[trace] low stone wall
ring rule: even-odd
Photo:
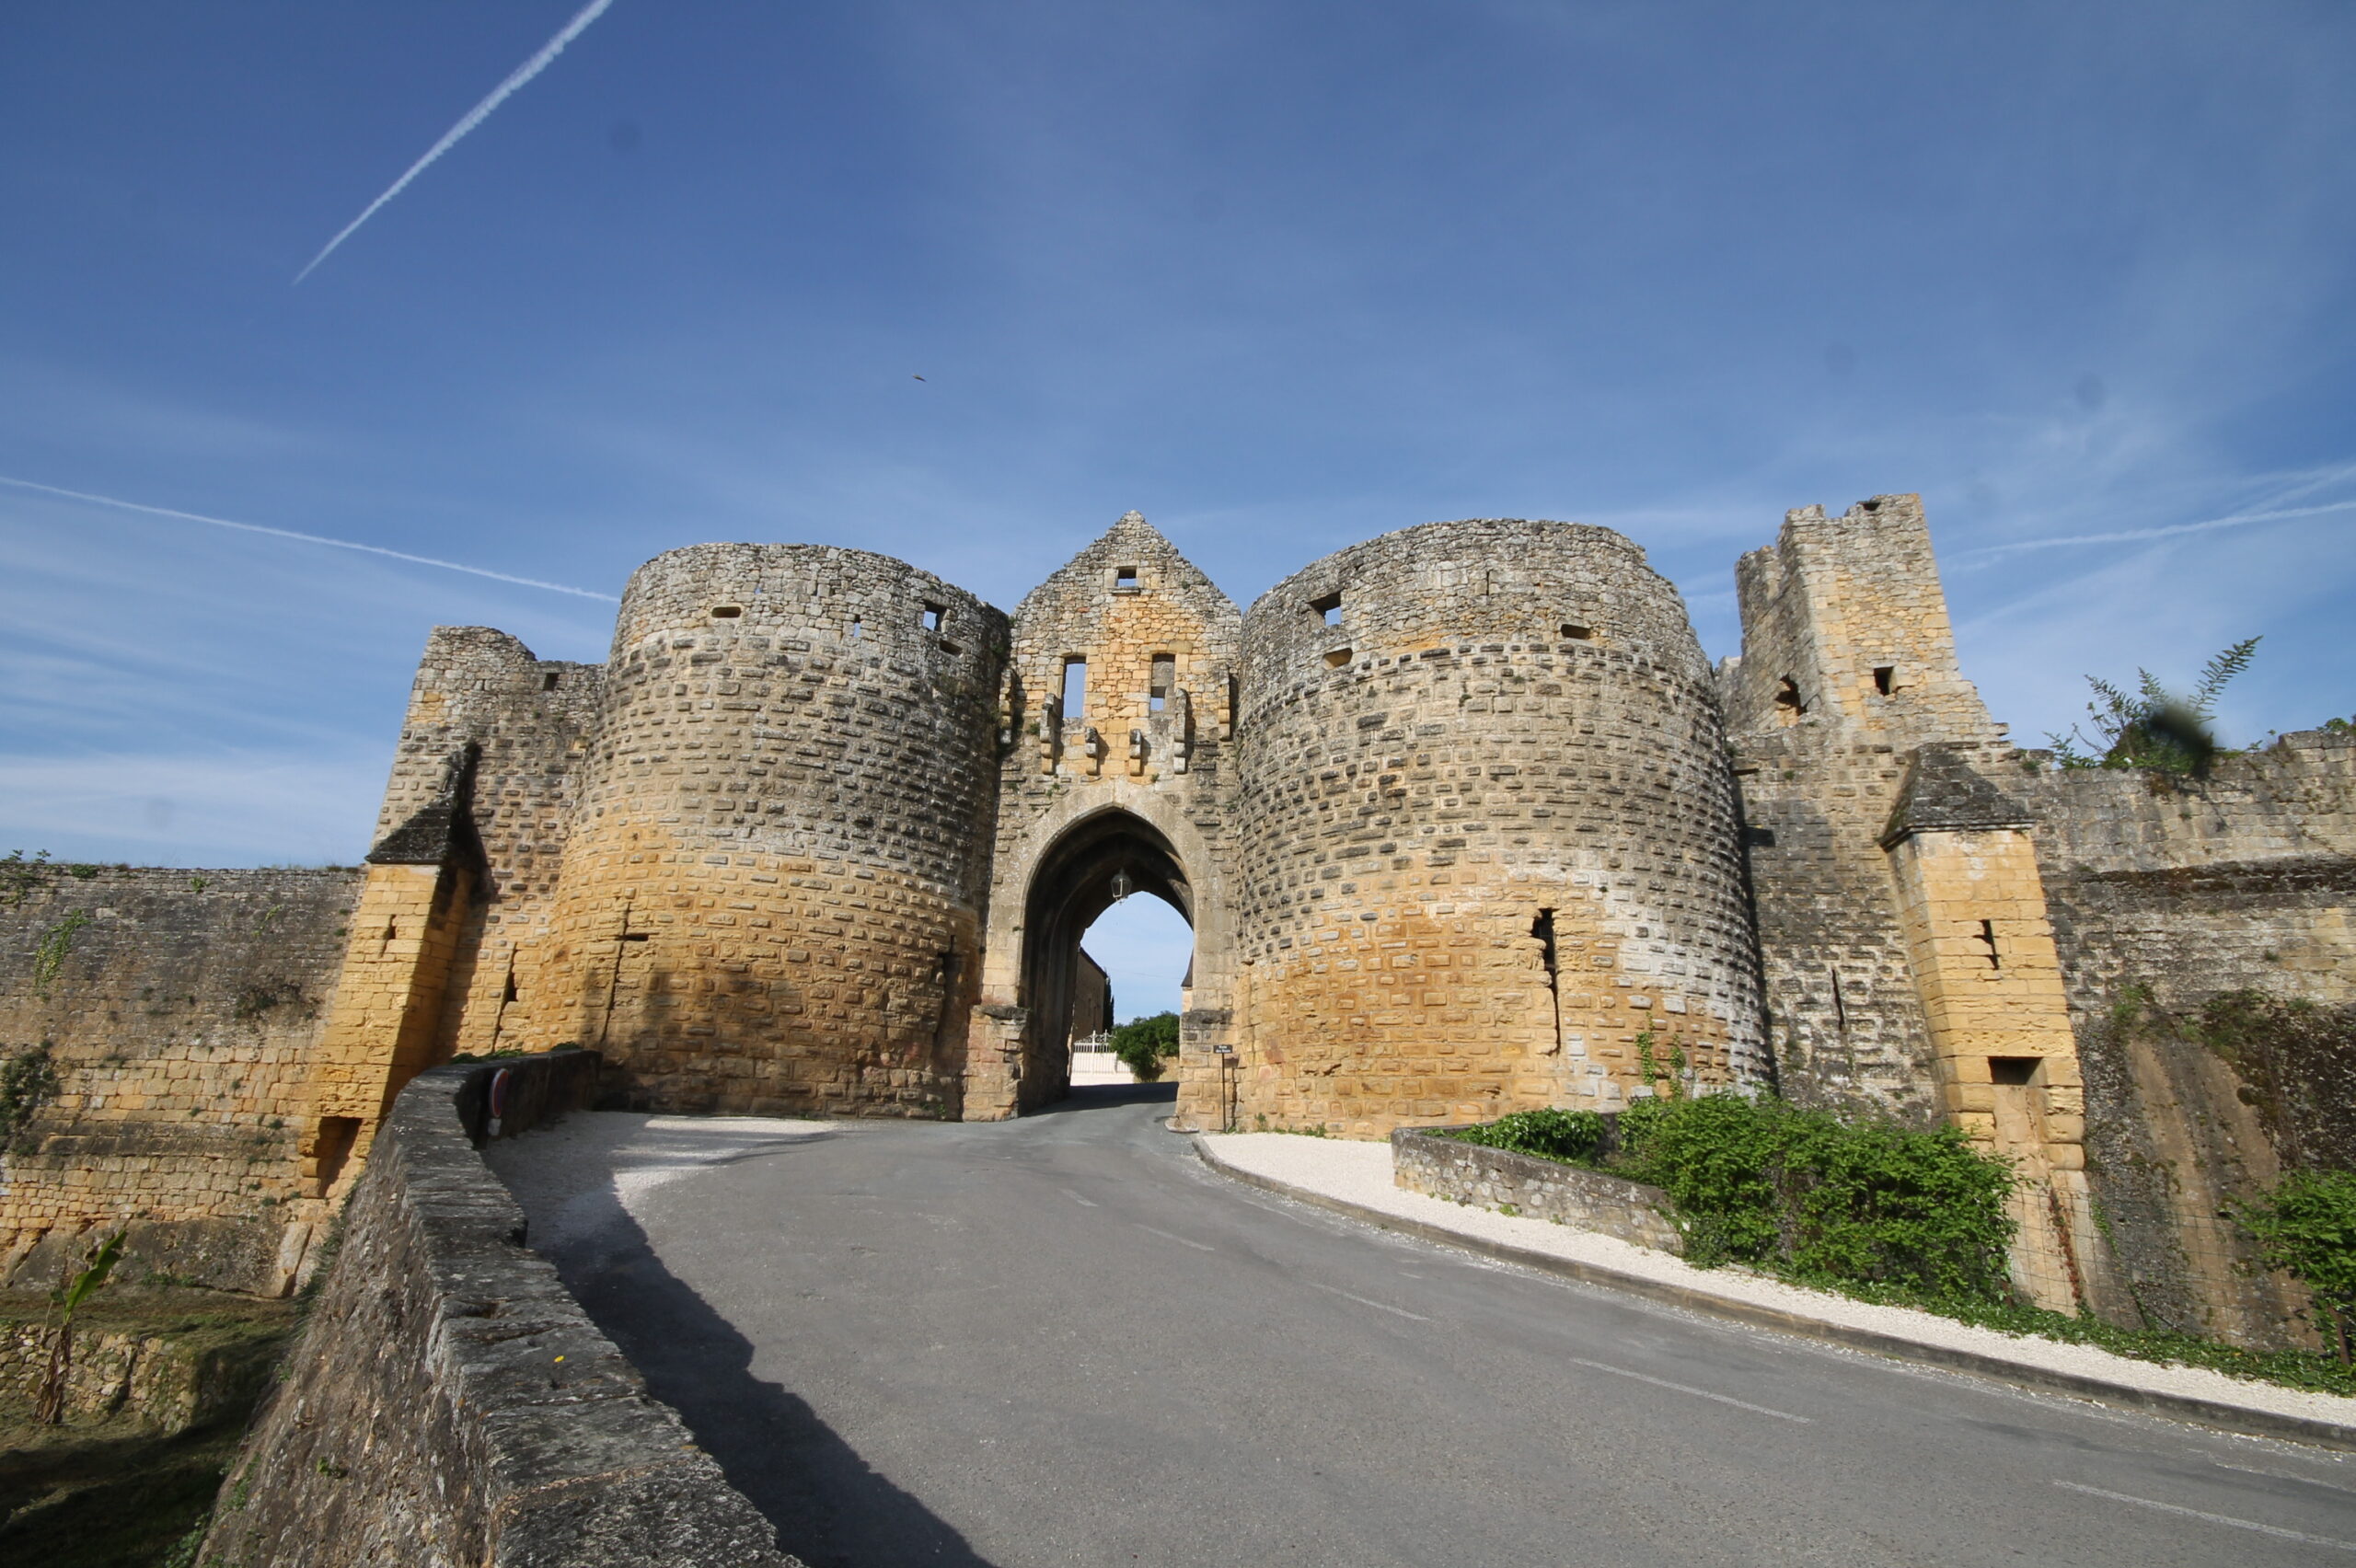
[[[537,1565],[789,1568],[769,1527],[564,1289],[550,1264],[525,1248],[525,1216],[474,1147],[589,1102],[599,1064],[595,1053],[572,1052],[424,1072],[399,1095],[347,1208],[341,1247],[277,1390],[260,1413],[223,1492],[201,1561],[278,1568],[395,1562],[416,1568]]]
[[[1401,1128],[1391,1135],[1395,1182],[1402,1188],[1449,1200],[1500,1210],[1509,1207],[1520,1216],[1552,1220],[1574,1228],[1608,1234],[1636,1244],[1680,1255],[1683,1241],[1671,1219],[1669,1198],[1659,1189],[1603,1172],[1439,1136],[1449,1129]]]

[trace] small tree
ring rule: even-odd
[[[2341,1363],[2350,1363],[2350,1316],[2356,1312],[2356,1172],[2293,1170],[2272,1192],[2237,1207],[2241,1221],[2257,1240],[2264,1262],[2298,1278],[2309,1289],[2320,1312],[2329,1320]]]
[[[2066,734],[2048,732],[2057,759],[2064,767],[2151,768],[2180,775],[2203,776],[2222,748],[2213,735],[2214,706],[2224,686],[2248,666],[2260,638],[2253,637],[2230,646],[2208,661],[2193,691],[2180,697],[2168,691],[2150,672],[2139,668],[2137,687],[2132,694],[2098,676],[2085,677],[2096,698],[2087,706],[2088,721],[2096,732],[2091,739],[2076,724]]]
[[[74,1317],[87,1297],[105,1284],[121,1253],[126,1232],[120,1228],[85,1256],[85,1266],[52,1294],[52,1304],[59,1309],[59,1320],[52,1332],[50,1355],[36,1405],[36,1421],[47,1424],[61,1424],[64,1421],[66,1389],[72,1361]]]
[[[1155,1081],[1162,1076],[1165,1061],[1179,1055],[1180,1020],[1175,1012],[1168,1011],[1136,1019],[1114,1028],[1108,1039],[1113,1053],[1142,1081]]]

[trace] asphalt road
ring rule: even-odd
[[[1091,1090],[1049,1113],[1001,1124],[861,1124],[790,1139],[749,1124],[584,1115],[496,1149],[546,1251],[595,1316],[812,1568],[1127,1563],[1540,1568],[1543,1565],[2356,1563],[2356,1459],[2096,1408],[1704,1320],[1384,1232],[1219,1178],[1162,1126],[1167,1091]]]

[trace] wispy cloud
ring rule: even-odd
[[[352,235],[454,145],[484,121],[502,103],[548,67],[555,57],[611,6],[614,0],[592,0],[568,24],[472,109],[350,224],[333,236],[293,281],[298,285]]]
[[[618,596],[372,545],[166,508],[2,476],[0,485],[146,514],[200,523],[214,526],[364,553],[533,588],[616,604]]]
[[[2271,509],[2189,523],[2108,532],[2012,541],[1958,552],[1955,558],[1958,562],[1991,559],[2026,551],[2062,548],[2118,543],[2139,543],[2271,522],[2356,511],[2356,499],[2310,506]]]

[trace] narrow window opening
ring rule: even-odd
[[[380,957],[383,950],[398,939],[398,922],[394,919],[389,919],[380,940]]]
[[[2011,1086],[2028,1086],[2034,1084],[2042,1058],[2028,1055],[2025,1057],[1990,1057],[1989,1062],[1991,1080],[1994,1084]]]
[[[850,640],[859,640],[863,639],[863,623],[860,617],[854,617],[849,625],[849,634]]]
[[[512,966],[506,974],[502,999],[502,1004],[512,1003],[518,999],[518,988]]]
[[[710,612],[714,618],[735,618],[741,617],[743,613],[741,605],[716,605]]]
[[[543,674],[541,688],[544,692],[557,690],[560,683],[560,674],[555,672],[549,672]]]
[[[1843,991],[1838,972],[1835,968],[1829,970],[1837,1032],[1845,1038],[1849,1028],[1849,1021]]]
[[[1230,674],[1226,680],[1225,727],[1230,735],[1234,734],[1239,720],[1239,683],[1236,676]]]
[[[1787,725],[1795,722],[1808,710],[1795,681],[1788,676],[1782,679],[1774,698],[1774,708],[1780,721]]]
[[[1114,588],[1116,592],[1137,592],[1139,587],[1138,569],[1133,565],[1115,568],[1114,578]]]
[[[945,622],[946,606],[928,602],[923,606],[921,614],[921,624],[924,630],[938,632],[942,629]]]
[[[1987,961],[1992,970],[2001,969],[2001,958],[1997,937],[1993,929],[1992,920],[1983,918],[1980,923],[1979,940],[1985,945]]]
[[[1345,667],[1352,660],[1352,650],[1345,646],[1330,651],[1324,654],[1324,661],[1329,667],[1337,668]]]
[[[1072,655],[1065,659],[1063,677],[1062,704],[1063,717],[1068,721],[1080,718],[1086,711],[1087,680],[1087,662],[1084,656]]]
[[[1592,628],[1585,625],[1576,623],[1564,623],[1560,629],[1563,639],[1572,640],[1588,640],[1593,638]]]
[[[1162,712],[1174,686],[1174,655],[1168,653],[1155,653],[1151,659],[1149,698],[1150,711]]]
[[[1342,594],[1338,590],[1311,602],[1311,610],[1321,617],[1325,625],[1337,628],[1341,623]]]
[[[1561,1000],[1559,986],[1559,964],[1555,926],[1555,911],[1551,908],[1541,908],[1533,921],[1530,934],[1540,941],[1542,964],[1545,975],[1553,1020],[1553,1049],[1559,1050],[1561,1043]]]
[[[1890,696],[1895,688],[1895,666],[1877,666],[1873,671],[1875,688],[1880,696]]]

